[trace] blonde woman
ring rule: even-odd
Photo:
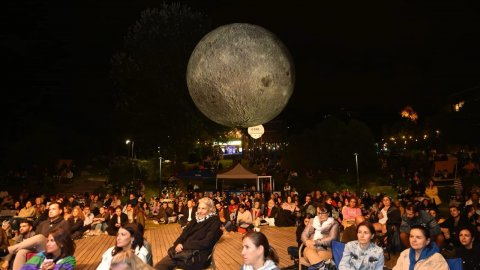
[[[130,248],[129,250],[121,251],[115,255],[112,259],[111,265],[110,266],[110,270],[153,270],[156,268],[151,267],[151,266],[144,262],[137,256],[134,253]]]
[[[79,206],[75,206],[72,211],[72,215],[68,218],[68,222],[70,227],[70,235],[71,233],[73,239],[77,239],[81,237],[83,234],[82,228],[84,225],[85,216],[82,210]]]

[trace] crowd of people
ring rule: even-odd
[[[415,176],[407,192],[393,198],[384,194],[371,195],[366,189],[360,195],[347,190],[334,192],[316,190],[302,196],[296,192],[293,183],[287,183],[281,193],[265,193],[252,191],[238,192],[204,192],[200,191],[167,193],[159,197],[145,198],[140,194],[131,193],[124,201],[119,194],[92,194],[44,196],[33,197],[23,194],[18,199],[4,193],[0,205],[3,210],[16,211],[10,216],[3,219],[1,234],[0,255],[3,259],[2,269],[61,269],[73,269],[75,265],[73,240],[103,234],[116,236],[116,244],[104,253],[97,269],[125,269],[125,265],[136,265],[137,269],[149,269],[153,268],[152,247],[143,235],[148,219],[157,224],[178,223],[183,232],[169,250],[169,254],[155,265],[155,269],[172,269],[178,266],[182,268],[199,269],[206,265],[216,243],[224,233],[244,233],[242,253],[245,264],[242,269],[277,269],[278,257],[263,234],[259,232],[259,226],[296,226],[298,248],[302,247],[304,256],[310,265],[310,269],[321,269],[332,256],[331,243],[335,240],[347,243],[342,261],[337,267],[341,269],[381,269],[384,264],[384,251],[400,254],[394,269],[430,269],[431,265],[443,269],[448,269],[444,256],[454,256],[462,258],[465,269],[480,269],[479,248],[477,242],[480,225],[480,201],[477,188],[469,191],[466,199],[449,202],[449,217],[441,217],[437,206],[448,203],[440,200],[437,188],[433,179],[424,186],[419,176]],[[190,255],[187,251],[198,251]]]

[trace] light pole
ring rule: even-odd
[[[162,174],[162,166],[163,158],[161,157],[159,157],[159,186],[161,191],[162,178],[161,180]]]
[[[358,155],[359,155],[358,153],[354,153],[355,157],[356,166],[356,170],[357,184],[357,188],[360,189],[359,176],[358,160]]]
[[[127,151],[130,155],[131,154],[131,158],[134,159],[134,141],[132,141],[128,139],[125,142],[126,146],[127,144]],[[128,146],[131,142],[131,152],[130,151],[130,147],[128,147]]]

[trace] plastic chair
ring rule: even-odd
[[[449,258],[451,259],[446,259],[448,265],[450,270],[463,270],[463,262],[461,258]]]
[[[332,252],[334,261],[337,267],[337,269],[343,256],[343,252],[345,247],[345,243],[333,240],[331,243],[332,247]]]

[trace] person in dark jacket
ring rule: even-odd
[[[402,219],[401,220],[401,215],[400,211],[396,206],[392,204],[392,200],[389,196],[385,196],[381,199],[383,204],[386,209],[387,217],[386,226],[387,244],[390,251],[398,251],[402,250],[402,247],[400,239],[400,227]]]
[[[117,233],[119,228],[123,226],[128,223],[128,215],[122,212],[122,207],[118,205],[115,209],[115,213],[110,220],[109,224],[106,231],[110,235],[115,236]]]
[[[460,228],[459,233],[459,241],[461,246],[455,249],[455,253],[456,257],[460,257],[463,262],[463,270],[480,270],[480,256],[479,258],[480,250],[480,246],[475,239],[475,229],[471,226]]]
[[[180,215],[182,216],[178,219],[178,223],[183,227],[186,226],[189,222],[195,218],[195,214],[197,210],[194,204],[194,203],[193,199],[191,199],[187,201],[187,205],[183,207],[183,208]]]
[[[212,200],[208,198],[200,198],[195,218],[183,229],[182,233],[174,243],[171,250],[175,250],[170,255],[165,257],[155,265],[155,268],[161,270],[169,270],[178,267],[183,269],[196,270],[203,269],[208,263],[208,258],[218,240],[220,239],[222,232],[220,228],[221,224]],[[194,250],[199,250],[194,261],[189,260],[187,261],[180,260],[170,257],[181,253],[193,251]]]
[[[278,208],[275,204],[274,200],[272,199],[270,199],[267,204],[267,206],[265,209],[264,215],[264,219],[270,224],[268,225],[275,225],[275,218],[277,218],[278,214]]]

